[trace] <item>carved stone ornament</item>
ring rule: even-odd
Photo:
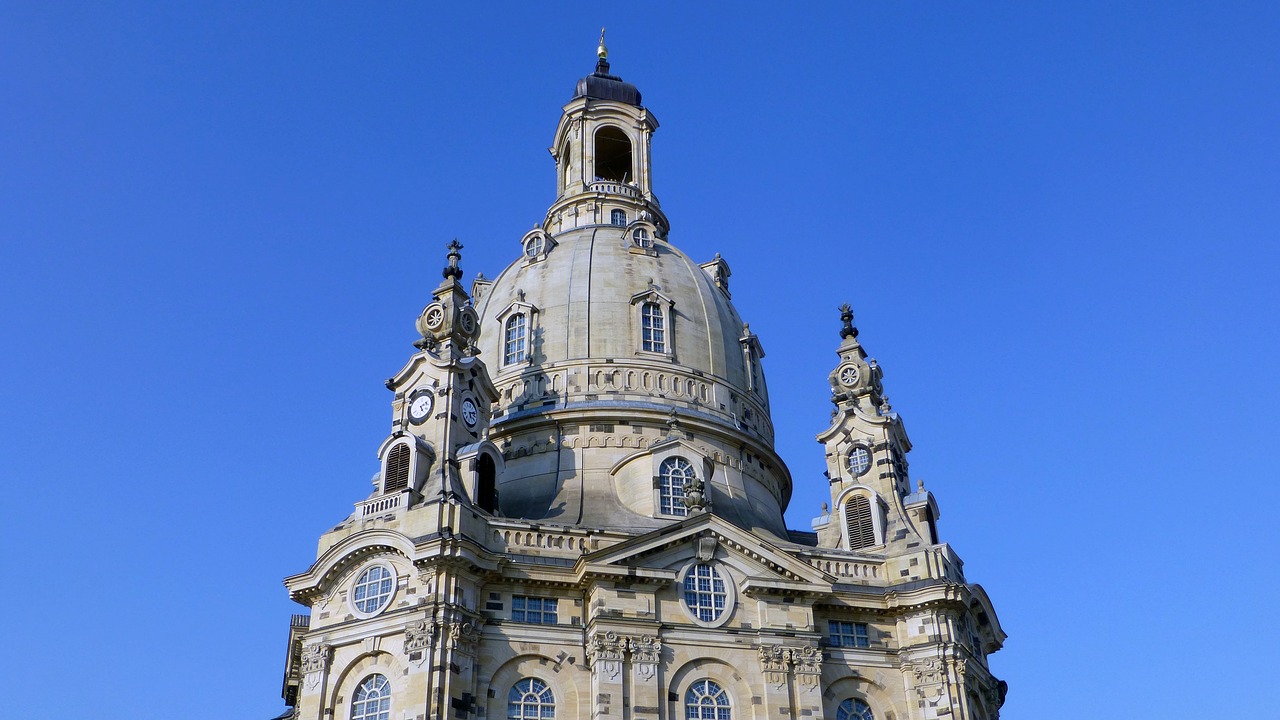
[[[404,650],[406,654],[419,651],[429,650],[438,631],[436,622],[425,619],[409,623],[405,629],[405,635]]]
[[[305,682],[308,688],[313,689],[319,684],[322,675],[328,669],[333,653],[333,647],[324,644],[316,643],[305,646],[301,658],[301,671],[305,677]]]
[[[649,635],[628,638],[628,649],[634,663],[653,664],[659,662],[661,651],[661,641],[656,637]]]
[[[707,499],[705,495],[705,482],[696,476],[685,480],[683,486],[684,498],[684,502],[690,513],[704,512],[707,505]]]
[[[456,622],[449,624],[449,635],[451,648],[467,652],[472,651],[479,638],[480,632],[476,623],[469,621]]]
[[[588,659],[594,672],[615,679],[621,671],[623,658],[626,648],[626,638],[610,631],[610,632],[596,632],[588,643],[587,652]]]
[[[945,668],[942,660],[938,658],[926,658],[913,664],[913,669],[917,686],[923,685],[939,683],[943,681],[945,672]]]

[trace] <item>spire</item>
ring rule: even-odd
[[[858,335],[858,330],[853,325],[853,313],[850,305],[846,303],[840,306],[841,318],[843,325],[840,331],[840,337],[844,339],[852,337],[856,339]]]
[[[602,26],[599,44],[597,50],[598,59],[607,59],[608,51],[605,42],[605,34],[606,30]]]
[[[459,252],[464,246],[455,238],[446,247],[450,250],[447,254],[448,264],[442,271],[443,277],[447,279],[451,278],[455,280],[460,280],[463,274],[459,266],[459,261],[461,256]]]
[[[595,75],[608,77],[610,66],[607,60],[608,54],[608,50],[605,44],[605,30],[603,27],[601,31],[600,41],[597,50],[597,55],[598,59],[595,71]]]

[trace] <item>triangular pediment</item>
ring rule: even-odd
[[[829,593],[835,579],[760,536],[731,524],[716,515],[702,513],[675,524],[641,535],[583,557],[576,568],[581,579],[589,575],[645,577],[657,580],[674,580],[678,572],[678,566],[712,547],[721,556],[727,556],[748,578],[747,587],[784,592]]]

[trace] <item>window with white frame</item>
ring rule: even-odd
[[[351,720],[390,720],[391,714],[391,688],[388,679],[380,674],[374,674],[364,679],[357,687],[352,699],[351,714]]]
[[[720,618],[726,610],[728,595],[724,581],[718,570],[711,564],[701,563],[690,568],[683,582],[684,601],[690,613],[698,620],[704,622],[713,622]]]
[[[524,313],[517,313],[510,316],[507,320],[504,327],[504,365],[512,365],[524,362],[528,357],[527,321]]]
[[[644,302],[641,308],[642,334],[642,350],[648,352],[663,353],[667,352],[667,344],[665,316],[663,310],[657,302]]]
[[[395,585],[395,575],[388,566],[381,564],[375,564],[369,566],[360,573],[352,587],[351,594],[352,605],[358,613],[365,615],[373,615],[384,609],[390,602],[394,593]]]
[[[869,705],[860,699],[854,698],[850,698],[845,700],[837,707],[836,720],[874,720],[874,715]]]
[[[708,679],[704,679],[694,682],[688,690],[685,697],[686,715],[686,720],[732,720],[732,710],[728,693],[717,683]]]
[[[508,694],[508,703],[507,720],[552,720],[555,716],[555,699],[551,688],[542,680],[535,678],[525,678],[514,684]]]
[[[853,494],[844,504],[845,521],[849,549],[854,550],[872,547],[878,544],[873,519],[873,511],[872,504],[869,498],[860,494]]]
[[[692,464],[683,457],[670,457],[661,463],[659,471],[659,512],[666,515],[681,516],[687,516],[688,509],[684,502],[685,493],[684,488],[685,482],[695,479],[695,472]]]
[[[641,248],[649,248],[652,244],[648,230],[644,228],[635,228],[632,233],[633,244]]]
[[[829,621],[829,638],[831,646],[840,647],[854,647],[865,648],[870,646],[868,625],[864,623],[839,621]]]
[[[512,620],[516,622],[523,622],[539,624],[558,624],[558,600],[553,598],[546,598],[516,595],[512,600]]]

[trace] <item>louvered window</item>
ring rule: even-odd
[[[856,550],[877,545],[874,528],[872,513],[872,505],[867,497],[860,495],[854,495],[845,503],[845,519],[848,535],[849,548]]]
[[[391,492],[404,489],[408,487],[411,456],[410,448],[405,444],[398,444],[389,453],[386,464],[384,491]]]

